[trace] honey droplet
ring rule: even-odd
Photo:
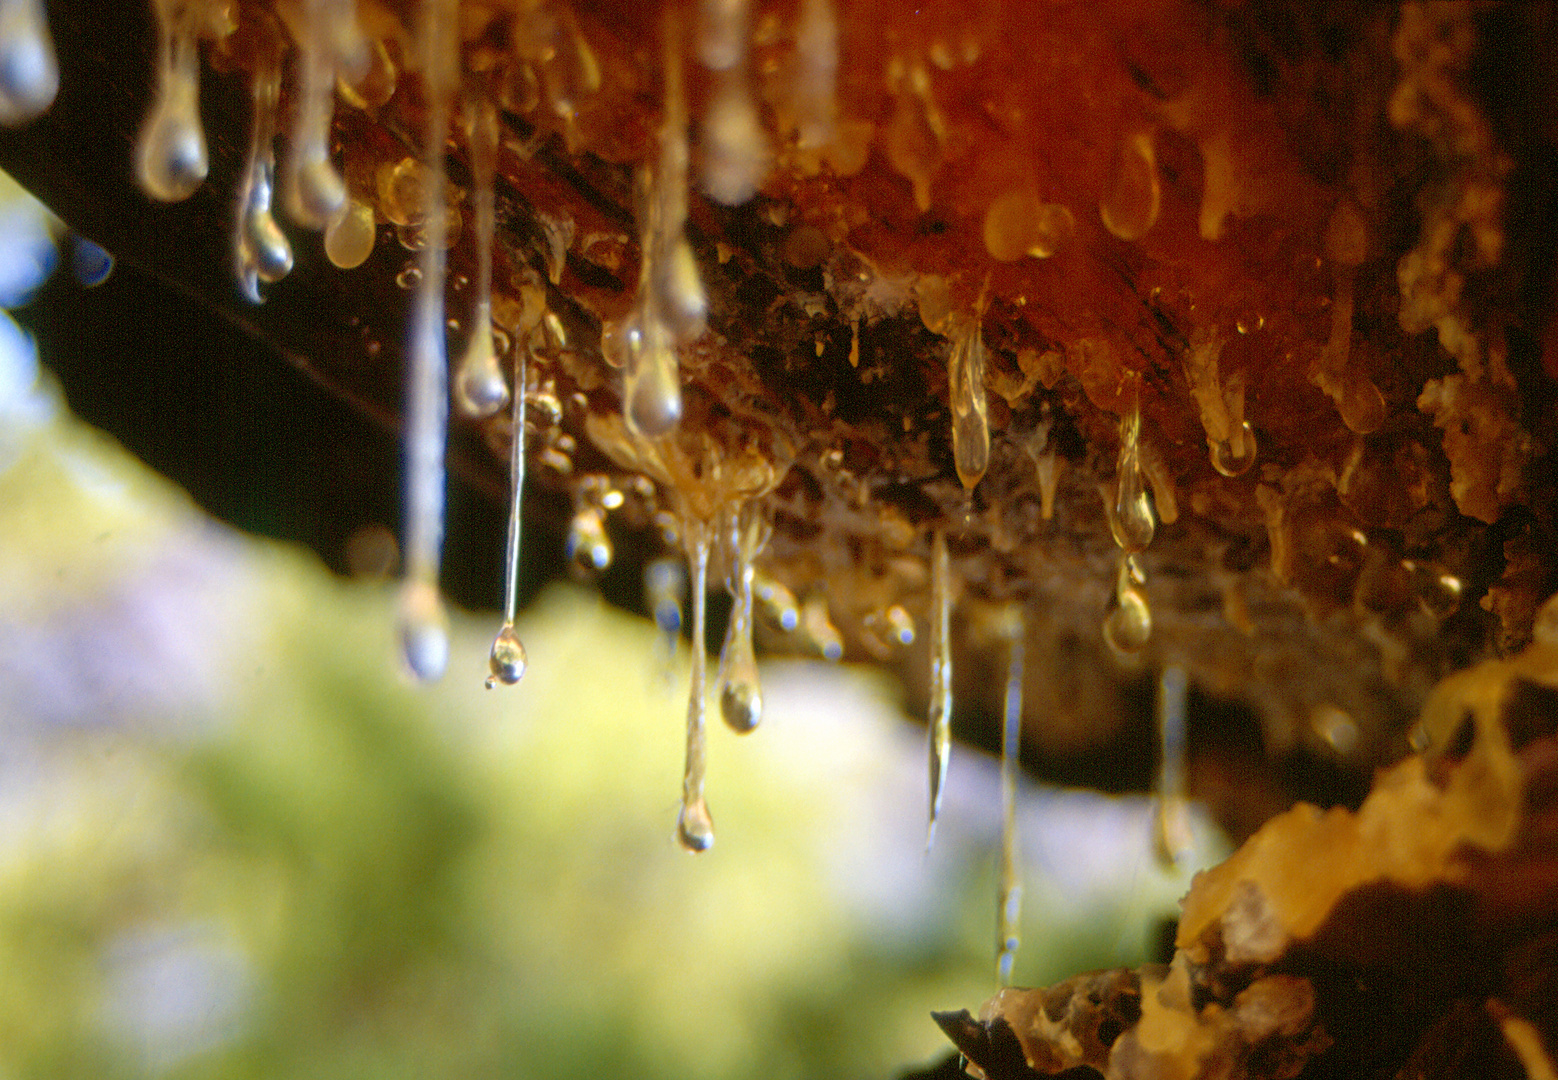
[[[1432,563],[1408,559],[1401,562],[1402,569],[1406,571],[1414,595],[1423,611],[1436,620],[1443,621],[1456,613],[1460,605],[1463,588],[1461,580]]]
[[[512,686],[521,680],[527,668],[527,653],[511,624],[505,623],[494,639],[489,656],[490,673],[485,682],[486,689],[493,689],[499,683]]]
[[[183,200],[193,193],[205,179],[208,169],[207,148],[199,112],[199,56],[194,31],[189,25],[180,5],[171,0],[158,0],[154,5],[158,23],[158,53],[155,97],[137,139],[137,179],[143,191],[153,199],[170,202]]]
[[[0,125],[16,126],[42,115],[51,105],[58,91],[59,71],[52,40],[41,0],[6,0],[0,7]]]
[[[1188,682],[1184,669],[1173,664],[1165,667],[1159,679],[1157,719],[1160,743],[1160,762],[1155,795],[1153,836],[1155,853],[1162,864],[1171,869],[1192,852],[1194,843],[1186,794],[1186,711],[1188,696]]]
[[[458,366],[454,384],[456,405],[463,414],[478,419],[490,416],[502,409],[509,399],[509,391],[494,348],[492,331],[489,324],[479,324],[468,341],[466,349]]]
[[[706,722],[705,718],[706,664],[705,628],[707,576],[710,546],[707,523],[692,519],[683,521],[682,530],[690,567],[693,611],[692,624],[692,659],[689,694],[682,804],[677,824],[677,836],[683,847],[690,852],[697,853],[709,850],[714,840],[712,821],[703,793],[706,768]]]
[[[668,433],[679,423],[682,411],[679,363],[665,327],[654,320],[626,328],[628,364],[625,375],[626,418],[631,429],[644,438],[655,438]]]
[[[280,53],[273,41],[258,62],[253,76],[251,138],[240,187],[235,242],[235,272],[243,293],[253,303],[261,302],[259,282],[274,283],[287,275],[293,266],[293,254],[289,241],[275,220],[272,211],[275,168],[273,145],[279,96]]]
[[[695,854],[705,852],[714,845],[714,829],[711,815],[704,799],[700,797],[690,802],[684,803],[678,815],[676,831],[678,842],[687,852]]]
[[[376,242],[377,234],[373,207],[355,198],[348,198],[339,213],[327,225],[324,234],[324,247],[327,257],[335,267],[345,270],[354,269],[362,265],[372,253]]]
[[[72,272],[78,283],[85,288],[93,288],[104,283],[111,275],[115,262],[113,255],[101,246],[77,234],[72,240]]]
[[[799,628],[801,616],[799,602],[792,591],[781,583],[760,573],[754,573],[753,589],[754,597],[768,621],[786,632],[793,632]]]
[[[457,401],[463,413],[474,418],[482,418],[498,411],[508,401],[508,391],[493,344],[492,321],[492,252],[495,228],[495,201],[494,182],[496,155],[500,127],[495,103],[484,96],[473,94],[466,102],[467,139],[475,188],[475,237],[478,260],[476,291],[473,303],[472,329],[456,380]]]
[[[1123,241],[1139,241],[1150,231],[1157,221],[1161,206],[1161,188],[1157,172],[1153,142],[1149,134],[1138,132],[1126,136],[1119,147],[1113,175],[1099,204],[1100,217],[1110,233]]]
[[[759,675],[753,647],[754,559],[767,536],[764,524],[758,518],[733,515],[730,543],[731,579],[733,602],[721,655],[717,683],[723,719],[732,730],[745,734],[756,728],[761,719],[762,705]]]
[[[949,359],[949,390],[953,424],[954,461],[960,480],[966,489],[972,490],[983,476],[989,464],[990,441],[985,380],[986,355],[980,322],[976,317],[959,328]]]
[[[1234,438],[1221,442],[1209,441],[1210,459],[1215,470],[1224,477],[1234,478],[1246,474],[1257,458],[1257,446],[1254,433],[1248,421],[1243,421],[1236,447]]]
[[[984,222],[984,239],[987,251],[996,261],[1011,262],[1026,256],[1049,258],[1056,254],[1075,234],[1075,221],[1071,211],[1063,205],[1042,203],[1031,191],[1019,189],[1004,193],[993,201],[987,210]]]
[[[950,634],[951,591],[949,558],[944,532],[937,530],[932,545],[931,585],[930,680],[928,727],[929,787],[929,814],[926,847],[932,846],[943,796],[951,749],[952,687],[952,656]]]
[[[613,547],[605,529],[603,517],[600,511],[592,506],[583,506],[573,515],[565,543],[565,556],[578,573],[588,578],[598,574],[609,567],[613,556]]]
[[[1143,650],[1151,638],[1152,618],[1147,599],[1135,579],[1134,567],[1129,556],[1123,556],[1116,588],[1111,606],[1104,623],[1103,632],[1107,644],[1119,655],[1132,656]]]
[[[1117,466],[1116,490],[1113,511],[1110,520],[1111,530],[1118,547],[1127,554],[1139,553],[1149,547],[1155,531],[1155,516],[1144,479],[1140,461],[1141,415],[1138,391],[1120,423],[1121,446]]]
[[[436,681],[444,675],[449,657],[448,621],[436,583],[421,577],[409,577],[402,587],[399,617],[403,659],[412,675],[422,682]]]
[[[335,0],[304,0],[304,9],[298,42],[296,112],[283,169],[283,200],[290,219],[306,229],[324,229],[341,210],[346,200],[346,187],[330,160],[329,145],[336,81],[336,38],[342,16],[340,3]]]

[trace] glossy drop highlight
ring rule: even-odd
[[[609,567],[613,557],[612,544],[606,532],[602,512],[593,506],[584,506],[577,511],[571,520],[565,546],[565,553],[569,562],[578,573],[587,578],[593,577]]]
[[[203,183],[208,171],[207,147],[199,112],[199,54],[194,32],[177,0],[157,0],[154,6],[157,17],[159,37],[156,86],[153,102],[137,138],[136,177],[143,191],[153,199],[168,202],[184,200]]]
[[[1117,465],[1116,490],[1110,522],[1112,533],[1118,547],[1127,554],[1138,554],[1150,545],[1155,531],[1156,521],[1140,462],[1141,416],[1138,393],[1120,422],[1121,445]]]
[[[521,680],[527,668],[527,655],[524,647],[511,624],[505,624],[494,639],[489,656],[489,674],[485,681],[486,689],[493,689],[497,684],[514,685]]]
[[[251,139],[240,188],[235,244],[237,280],[244,294],[253,304],[262,302],[258,284],[278,282],[289,273],[293,264],[293,254],[289,241],[275,220],[272,211],[275,176],[274,140],[279,93],[280,54],[273,42],[257,65],[253,78]]]
[[[374,248],[377,236],[374,210],[372,206],[355,198],[348,198],[341,210],[327,225],[324,234],[324,248],[328,259],[336,268],[345,270],[354,269],[366,262]]]
[[[1130,557],[1122,557],[1118,579],[1112,602],[1103,626],[1103,633],[1107,644],[1121,656],[1134,656],[1146,647],[1151,637],[1152,618],[1147,599],[1138,582],[1139,572],[1134,568]]]

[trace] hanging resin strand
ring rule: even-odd
[[[288,216],[297,224],[307,229],[323,230],[347,203],[344,182],[331,164],[329,143],[334,104],[338,51],[343,45],[344,21],[351,18],[349,2],[343,11],[342,0],[305,0],[297,66],[298,81],[296,113],[284,166],[284,200]]]
[[[293,265],[293,253],[288,240],[274,218],[272,208],[275,177],[274,139],[276,128],[282,54],[272,26],[258,52],[253,76],[251,141],[240,190],[235,240],[235,271],[242,294],[252,303],[262,303],[259,283],[274,283],[287,276]]]
[[[1194,842],[1185,787],[1187,677],[1184,668],[1171,664],[1163,670],[1159,682],[1158,719],[1161,758],[1154,809],[1153,838],[1155,852],[1161,864],[1170,870],[1191,853]]]
[[[1025,628],[1021,607],[1013,602],[1006,613],[1005,631],[1008,644],[1008,666],[1005,692],[1001,760],[1002,838],[998,901],[997,973],[1000,987],[1010,986],[1014,963],[1020,943],[1022,889],[1018,856],[1016,805],[1023,703]]]
[[[153,102],[137,140],[136,173],[139,185],[150,198],[167,202],[184,200],[204,182],[208,168],[207,148],[199,113],[199,55],[194,26],[182,0],[153,0],[158,26],[157,84]]]
[[[950,634],[950,567],[944,532],[937,530],[932,543],[930,639],[930,695],[928,723],[929,789],[929,815],[927,835],[927,851],[933,844],[947,773],[951,747],[952,686],[952,664]]]
[[[700,335],[706,322],[707,302],[690,244],[684,235],[688,194],[687,108],[683,80],[680,26],[675,6],[667,6],[663,23],[664,114],[659,134],[660,153],[656,165],[640,172],[641,252],[640,280],[635,308],[619,335],[624,343],[624,409],[629,428],[642,437],[655,438],[668,433],[679,423],[682,413],[679,363],[675,347]]]
[[[456,60],[457,11],[453,0],[422,0],[420,7],[420,37],[423,47],[423,73],[428,101],[425,152],[427,176],[423,197],[427,242],[420,254],[420,277],[410,316],[406,418],[405,541],[406,575],[402,590],[400,620],[404,658],[413,675],[424,681],[440,678],[447,666],[449,646],[446,616],[438,590],[444,526],[445,454],[448,414],[448,369],[445,336],[445,188],[444,153],[447,137],[447,115]]]
[[[510,465],[511,479],[511,500],[505,559],[505,604],[503,624],[492,645],[489,657],[489,674],[484,685],[491,690],[498,684],[515,685],[523,676],[527,667],[526,651],[514,628],[517,611],[519,584],[523,496],[526,468],[526,404],[528,347],[518,347],[516,351],[513,399],[513,434]]]
[[[1137,554],[1150,546],[1155,530],[1155,517],[1140,464],[1141,417],[1140,404],[1140,375],[1135,380],[1130,406],[1120,420],[1120,448],[1118,461],[1114,510],[1110,522],[1114,538],[1119,548],[1128,555]]]
[[[470,321],[470,336],[455,379],[456,402],[464,415],[481,419],[498,411],[508,401],[508,390],[493,344],[491,299],[492,277],[492,251],[495,226],[494,178],[500,129],[496,105],[485,92],[473,91],[466,100],[467,144],[475,190],[473,195],[478,263],[475,300]]]
[[[733,514],[729,539],[731,568],[730,583],[733,599],[725,641],[722,647],[717,685],[722,717],[730,729],[743,734],[754,730],[761,720],[762,700],[753,642],[754,559],[765,541],[766,523],[750,508],[744,508],[745,512]]]
[[[0,125],[13,126],[35,119],[50,107],[58,91],[59,71],[52,40],[41,0],[0,0]]]
[[[689,852],[698,853],[708,850],[714,842],[713,822],[703,795],[706,764],[706,654],[705,637],[706,591],[710,544],[707,523],[689,517],[683,524],[683,536],[691,573],[692,613],[692,659],[687,722],[682,804],[677,823],[677,838],[682,847]]]
[[[953,422],[954,461],[961,483],[970,492],[978,483],[988,468],[990,446],[985,379],[986,356],[980,320],[975,317],[959,328],[949,359],[949,393]]]

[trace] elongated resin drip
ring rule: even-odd
[[[687,589],[687,573],[681,559],[667,557],[655,560],[646,565],[644,572],[644,586],[646,603],[660,632],[660,666],[664,668],[668,686],[671,679],[670,666],[674,659],[684,620],[683,602]]]
[[[58,91],[59,70],[42,0],[0,0],[0,125],[13,126],[35,119],[50,107]]]
[[[818,150],[831,144],[835,139],[837,75],[839,58],[838,21],[832,0],[802,0],[796,32],[796,53],[797,67],[794,104],[798,129],[798,144],[803,149]]]
[[[664,113],[659,134],[659,156],[655,167],[641,172],[641,261],[639,287],[633,312],[617,334],[623,348],[625,417],[632,431],[651,439],[666,434],[679,423],[682,412],[679,363],[675,348],[704,332],[708,302],[685,231],[688,209],[688,116],[682,68],[681,33],[675,6],[668,6],[663,24]]]
[[[696,853],[708,850],[714,842],[713,822],[703,794],[706,766],[706,648],[704,644],[707,576],[710,545],[708,525],[701,521],[689,519],[683,523],[683,536],[691,572],[692,609],[692,659],[687,722],[682,804],[677,823],[677,839],[685,850]]]
[[[528,347],[516,347],[513,400],[513,433],[510,462],[511,496],[505,556],[504,621],[489,654],[489,675],[485,682],[486,688],[491,689],[498,683],[513,685],[523,677],[527,664],[525,649],[514,629],[518,602],[520,566],[523,498],[526,470],[526,419]]]
[[[258,284],[278,282],[289,273],[293,264],[293,253],[288,239],[275,220],[272,207],[275,179],[274,143],[280,87],[281,55],[279,45],[272,36],[257,61],[253,75],[251,140],[240,189],[235,240],[235,270],[241,291],[253,303],[263,302]]]
[[[1193,842],[1185,784],[1186,739],[1185,720],[1188,686],[1185,669],[1171,664],[1163,670],[1159,680],[1158,719],[1161,757],[1154,810],[1153,847],[1160,862],[1171,869],[1192,851]]]
[[[493,343],[492,322],[492,252],[495,228],[495,201],[494,182],[500,127],[496,104],[486,94],[472,94],[467,100],[468,151],[475,189],[473,196],[478,263],[475,298],[470,321],[469,339],[455,378],[455,399],[463,414],[477,419],[496,413],[508,401],[509,393]]]
[[[717,684],[722,717],[730,728],[740,734],[754,730],[761,720],[762,699],[753,643],[754,560],[765,538],[765,524],[749,510],[744,514],[732,514],[730,534],[730,584],[733,602],[721,655]]]
[[[154,7],[158,25],[158,52],[156,86],[153,102],[137,138],[136,177],[143,191],[153,199],[166,202],[181,201],[193,193],[205,179],[208,169],[207,147],[199,112],[199,55],[195,29],[181,0],[155,0]]]
[[[961,483],[971,492],[988,469],[990,446],[985,378],[986,356],[980,321],[975,317],[959,328],[949,358],[949,393],[953,422],[954,461]]]
[[[929,815],[927,835],[927,849],[933,844],[945,785],[951,748],[952,688],[952,660],[950,634],[950,612],[951,606],[950,565],[944,533],[938,530],[933,537],[931,576],[930,653],[931,659],[928,728],[929,786]]]
[[[998,904],[997,973],[1000,986],[1009,986],[1020,941],[1022,888],[1017,849],[1018,844],[1016,810],[1023,700],[1025,627],[1020,607],[1014,604],[1007,613],[1008,668],[1005,692],[1001,760],[1002,835]]]
[[[1141,418],[1139,383],[1130,405],[1120,422],[1120,449],[1118,461],[1114,512],[1110,520],[1114,538],[1119,548],[1127,554],[1138,554],[1150,545],[1155,529],[1155,515],[1148,495],[1140,461]]]
[[[304,0],[303,30],[299,37],[297,107],[283,171],[284,202],[290,219],[308,229],[324,229],[346,204],[346,187],[330,160],[330,137],[337,69],[337,55],[353,11],[350,0]]]
[[[727,205],[738,205],[752,198],[771,161],[767,137],[760,120],[748,70],[748,28],[750,0],[701,0],[697,50],[700,61],[712,75],[713,88],[700,123],[703,189],[714,201]]]
[[[1114,174],[1099,205],[1100,218],[1110,233],[1123,241],[1141,240],[1155,225],[1161,209],[1161,185],[1158,177],[1153,142],[1149,133],[1137,132],[1124,137],[1118,149],[1114,167]]]
[[[426,681],[440,678],[447,666],[449,648],[446,621],[438,594],[445,511],[445,446],[448,418],[448,367],[445,336],[445,193],[444,150],[447,138],[447,114],[455,68],[457,19],[453,0],[422,0],[419,8],[424,77],[428,99],[425,151],[428,171],[423,203],[427,241],[419,256],[420,275],[410,315],[405,460],[405,565],[401,625],[405,661],[416,678]]]
[[[1103,634],[1108,645],[1121,657],[1130,657],[1140,652],[1150,640],[1152,620],[1149,604],[1142,587],[1145,583],[1145,576],[1137,565],[1133,556],[1121,553],[1115,588],[1110,608],[1103,625]]]

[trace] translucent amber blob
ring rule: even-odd
[[[26,122],[40,115],[50,107],[58,91],[59,71],[52,40],[41,0],[5,0],[0,6],[0,124],[12,126]]]
[[[521,680],[527,668],[527,653],[512,625],[505,624],[495,638],[489,656],[489,666],[490,674],[485,681],[486,688],[492,689],[499,683],[506,685],[515,685]]]
[[[954,461],[961,483],[969,490],[976,486],[989,467],[990,441],[985,377],[986,355],[979,319],[971,319],[958,330],[949,359],[949,390],[953,427]]]
[[[1063,205],[1043,203],[1031,192],[1020,189],[1006,192],[991,203],[986,213],[983,234],[987,252],[997,261],[1010,262],[1026,256],[1045,258],[1053,256],[1069,242],[1075,231],[1075,220],[1069,209]]]
[[[327,257],[333,265],[340,269],[353,269],[363,264],[371,254],[375,245],[376,233],[374,210],[370,205],[355,199],[348,199],[341,212],[327,225],[324,235],[324,246]]]
[[[1161,189],[1151,135],[1139,132],[1125,136],[1118,149],[1113,174],[1107,183],[1099,205],[1101,220],[1111,234],[1124,241],[1137,241],[1144,237],[1156,223],[1161,209]]]

